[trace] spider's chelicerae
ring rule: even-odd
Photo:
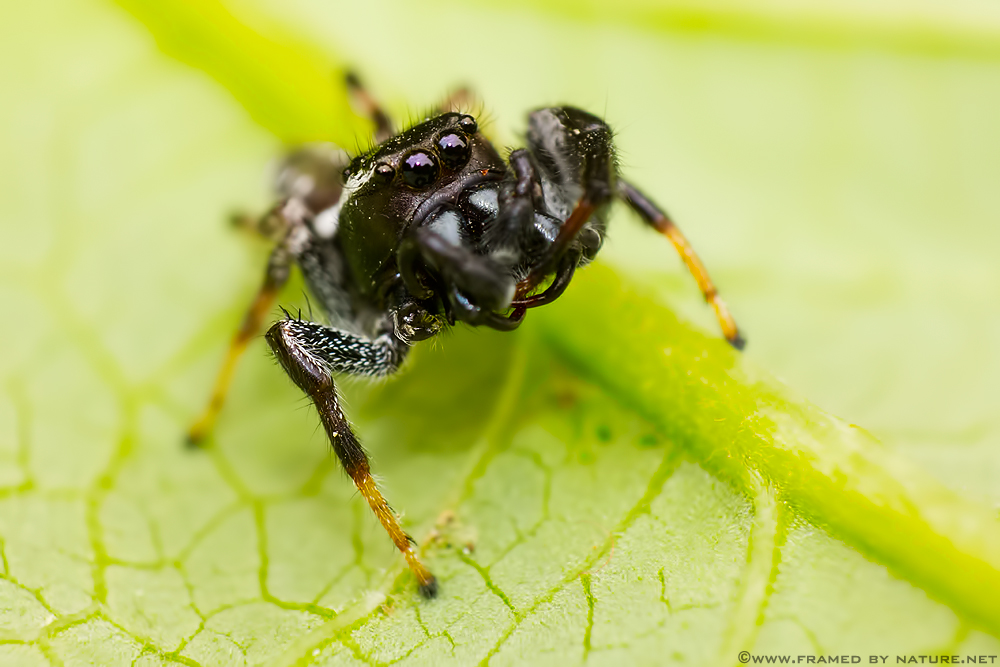
[[[425,597],[436,595],[437,580],[421,562],[408,535],[375,484],[365,452],[340,407],[334,378],[338,373],[381,377],[396,372],[413,343],[428,339],[457,321],[504,330],[516,329],[528,309],[553,302],[566,289],[576,269],[594,259],[604,240],[608,207],[621,198],[645,223],[669,237],[716,313],[727,341],[741,349],[743,339],[697,256],[664,211],[618,174],[611,131],[601,118],[569,106],[535,110],[528,116],[527,147],[511,151],[506,161],[481,131],[474,116],[453,111],[454,98],[423,122],[395,135],[386,115],[351,75],[348,86],[376,125],[376,147],[352,159],[333,146],[307,146],[287,156],[278,177],[279,202],[254,225],[277,240],[267,266],[264,282],[232,343],[206,412],[189,432],[192,443],[207,436],[223,401],[238,357],[262,324],[294,263],[299,266],[314,297],[328,317],[322,324],[288,316],[268,329],[265,340],[288,375],[313,402],[336,455],[414,573]]]

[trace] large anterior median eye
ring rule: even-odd
[[[437,147],[443,163],[450,169],[455,169],[462,166],[468,161],[470,153],[468,140],[461,134],[456,132],[445,132],[438,138]]]
[[[434,157],[423,151],[414,151],[402,159],[401,170],[404,182],[411,187],[421,189],[429,186],[436,180],[439,173],[439,167]]]

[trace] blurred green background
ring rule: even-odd
[[[722,664],[735,662],[736,650],[820,654],[1000,653],[998,640],[871,558],[782,509],[763,566],[753,556],[754,508],[611,394],[568,370],[531,336],[462,331],[422,350],[404,377],[373,388],[349,383],[346,395],[389,494],[418,539],[425,539],[445,509],[456,512],[443,540],[476,548],[431,550],[430,562],[445,580],[446,598],[426,607],[417,602],[386,539],[330,459],[312,412],[256,344],[242,366],[212,449],[199,454],[181,450],[180,434],[201,405],[230,334],[259,280],[267,247],[226,227],[227,213],[268,204],[267,164],[294,140],[327,137],[352,150],[370,130],[349,108],[337,83],[343,67],[355,68],[395,117],[406,121],[463,83],[479,94],[499,144],[518,146],[527,109],[566,102],[602,114],[615,129],[623,172],[669,209],[705,262],[747,336],[749,366],[767,369],[817,405],[866,430],[996,516],[1000,501],[1000,158],[1000,11],[989,3],[887,4],[614,3],[292,2],[155,3],[62,0],[58,3],[7,5],[1,15],[0,196],[0,537],[0,664],[338,664],[347,663]],[[714,322],[669,245],[619,211],[602,261],[714,336]],[[281,303],[303,302],[295,285]],[[745,593],[762,576],[758,599]]]

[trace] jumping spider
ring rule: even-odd
[[[329,321],[322,324],[287,315],[268,329],[265,339],[286,373],[313,402],[336,455],[416,576],[422,595],[433,598],[437,591],[436,579],[420,561],[413,544],[374,482],[365,452],[340,407],[333,376],[340,373],[381,377],[396,372],[413,343],[428,339],[457,321],[506,331],[516,329],[528,309],[553,302],[566,289],[576,269],[594,259],[604,241],[607,211],[613,199],[622,199],[648,225],[669,237],[717,315],[726,339],[738,349],[745,343],[697,256],[668,216],[639,190],[619,176],[610,128],[598,117],[570,106],[539,109],[528,115],[527,148],[513,150],[505,161],[471,115],[452,111],[454,99],[439,107],[431,118],[395,135],[389,118],[350,74],[347,85],[376,125],[376,147],[351,159],[333,146],[306,146],[286,157],[277,182],[279,202],[255,224],[276,239],[262,285],[230,347],[206,411],[188,433],[191,443],[208,434],[223,402],[238,357],[258,331],[295,263]]]

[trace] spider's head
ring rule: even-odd
[[[408,221],[412,220],[420,209],[426,209],[426,202],[454,196],[463,189],[484,180],[499,180],[503,174],[503,162],[489,141],[479,134],[477,120],[471,115],[448,112],[427,120],[387,140],[369,152],[353,159],[343,172],[345,195],[342,215],[350,215],[352,210],[367,215],[378,214]]]
[[[449,111],[429,119],[390,138],[370,151],[353,159],[343,173],[344,188],[338,211],[339,238],[348,266],[364,290],[375,290],[382,281],[383,273],[392,269],[394,256],[405,231],[443,207],[455,204],[464,191],[488,181],[501,181],[507,172],[506,164],[489,141],[480,133],[475,117]]]

